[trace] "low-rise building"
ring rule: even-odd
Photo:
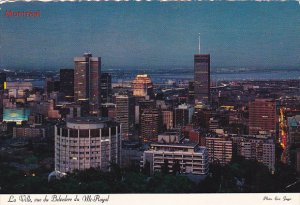
[[[43,125],[39,125],[35,124],[33,125],[25,125],[13,127],[13,137],[19,137],[36,138],[41,137],[39,138],[49,137],[53,136],[53,126]]]
[[[140,166],[140,160],[144,150],[141,145],[138,141],[123,141],[122,144],[122,167],[125,168],[135,168]]]
[[[232,148],[233,148],[231,139],[230,138],[220,137],[205,137],[205,143],[208,150],[209,162],[211,163],[216,162],[221,164],[222,165],[228,164],[231,161],[232,157]]]
[[[245,159],[253,160],[257,160],[257,161],[262,163],[268,167],[270,171],[275,171],[275,142],[273,138],[269,135],[244,135],[240,136],[231,136],[235,150],[235,154],[245,157]]]
[[[148,162],[150,165],[150,173],[155,173],[153,172],[161,171],[162,167],[167,163],[169,168],[169,172],[172,172],[172,168],[175,163],[179,163],[180,167],[180,173],[185,174],[206,175],[209,169],[208,164],[208,153],[206,147],[201,147],[196,144],[198,143],[180,144],[162,144],[154,143],[156,144],[151,144],[150,149],[146,151],[144,151],[141,163],[141,167],[145,167]]]
[[[164,132],[166,133],[159,134],[158,137],[158,142],[161,143],[179,143],[180,138],[177,132]]]

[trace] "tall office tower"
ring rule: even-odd
[[[0,73],[0,91],[3,91],[4,89],[4,85],[6,81],[6,73]]]
[[[144,112],[143,111],[143,110],[148,109],[155,109],[156,107],[156,102],[153,100],[141,100],[143,101],[139,101],[138,104],[139,105],[140,113]]]
[[[173,128],[174,124],[173,126],[173,111],[165,110],[162,111],[162,116],[163,126],[165,130],[169,130]]]
[[[188,91],[188,103],[190,104],[194,104],[195,100],[194,84],[194,83],[195,82],[191,81],[189,82]]]
[[[102,103],[100,107],[101,118],[102,117],[104,117],[109,118],[114,120],[116,116],[116,104],[110,103]]]
[[[74,76],[74,95],[75,101],[88,100],[90,105],[90,113],[94,115],[98,115],[101,96],[100,93],[100,85],[101,63],[101,57],[92,57],[92,54],[86,53],[81,57],[75,57],[74,60],[75,65]]]
[[[74,97],[74,69],[60,69],[60,92],[64,94],[65,98],[65,100],[69,101],[73,101]]]
[[[199,126],[200,127],[207,129],[209,129],[209,122],[210,118],[214,117],[215,115],[214,111],[210,109],[206,108],[201,109],[195,108],[195,112],[193,116],[193,125],[197,127]]]
[[[96,117],[88,117],[86,118],[76,118],[67,120],[66,124],[59,124],[55,126],[55,171],[63,172],[63,173],[92,168],[96,168],[109,172],[111,163],[115,163],[121,166],[121,132],[122,134],[121,126],[117,122],[103,120]]]
[[[47,78],[45,82],[45,89],[44,87],[45,92],[47,95],[48,96],[53,92],[58,92],[60,89],[60,81],[56,81],[50,78]]]
[[[111,74],[107,73],[102,73],[101,76],[100,81],[101,93],[100,91],[101,97],[101,103],[107,103],[111,102],[112,94],[112,89],[111,78],[112,80]]]
[[[141,98],[137,97],[135,97],[136,102],[134,103],[136,103],[135,108],[135,124],[140,124],[140,117],[144,110],[147,109],[155,109],[156,107],[155,101],[153,100],[145,100]]]
[[[160,115],[158,110],[156,109],[145,109],[141,115],[141,137],[144,139],[157,141],[157,139],[160,127]]]
[[[255,101],[251,102],[249,102],[249,134],[257,134],[261,131],[270,133],[271,134],[275,134],[276,132],[276,103],[274,100],[270,99],[255,99]]]
[[[150,77],[146,74],[142,75],[137,75],[135,79],[133,80],[132,84],[133,92],[133,96],[142,97],[149,96],[149,98],[153,98],[154,96],[153,89],[153,85]]]
[[[199,36],[199,53],[194,55],[194,87],[195,99],[195,103],[201,102],[205,104],[209,103],[210,101],[210,54],[201,54],[200,51],[200,34]]]
[[[192,122],[192,117],[194,110],[194,108],[189,105],[185,104],[181,104],[183,105],[179,105],[176,109],[175,107],[174,114],[174,123],[176,128],[179,128],[184,126]]]
[[[121,123],[122,129],[123,139],[130,139],[132,138],[134,122],[134,99],[132,96],[126,95],[119,95],[119,94],[114,96],[114,102],[116,105],[116,114],[115,118],[118,123]]]
[[[208,103],[209,103],[210,99],[210,55],[208,54],[198,54],[194,55],[194,87],[195,103],[199,102]]]

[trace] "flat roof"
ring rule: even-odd
[[[185,144],[176,143],[178,144],[174,143],[152,143],[151,146],[162,147],[175,147],[190,148],[188,147],[193,148],[194,148],[199,144],[195,143],[183,143]]]
[[[79,117],[75,118],[67,119],[67,122],[71,123],[84,124],[97,124],[109,121],[107,118],[90,117],[89,117]]]
[[[198,146],[197,143],[181,144],[161,144],[157,143],[155,144],[151,144],[151,146],[161,147],[162,148],[166,147],[183,148],[189,148],[193,149],[192,153],[201,153],[203,154],[207,148],[202,146]],[[168,150],[160,149],[162,150],[158,150],[156,151],[163,152],[186,152],[188,151],[176,150],[178,151],[174,150],[172,151]],[[147,151],[154,151],[151,149],[149,150]]]

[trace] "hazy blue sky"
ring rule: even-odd
[[[157,66],[193,66],[193,54],[197,52],[198,44],[198,33],[201,32],[201,50],[205,53],[211,53],[212,67],[233,66],[300,66],[300,5],[296,2],[281,3],[231,2],[188,2],[178,3],[131,2],[116,3],[112,2],[92,3],[83,2],[81,3],[9,3],[1,5],[0,28],[0,68],[34,68],[41,69],[52,68],[73,67],[73,57],[82,55],[85,51],[90,51],[96,56],[102,56],[103,66],[142,66],[146,67]],[[6,10],[21,11],[40,10],[41,18],[6,17],[4,14]]]

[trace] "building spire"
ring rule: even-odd
[[[198,48],[199,50],[198,51],[200,55],[200,47],[201,43],[200,32],[199,34],[199,47]]]

